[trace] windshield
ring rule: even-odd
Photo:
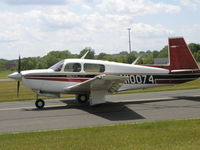
[[[50,69],[51,69],[58,72],[61,71],[64,63],[64,61],[61,61],[57,63],[49,68]]]

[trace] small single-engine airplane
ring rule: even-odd
[[[41,96],[52,97],[59,97],[61,93],[70,94],[75,94],[77,99],[80,103],[84,103],[88,101],[90,105],[94,105],[98,104],[105,103],[105,94],[120,91],[136,89],[140,89],[158,86],[172,85],[186,82],[194,80],[200,77],[200,70],[197,64],[185,42],[183,38],[169,38],[168,42],[169,42],[168,50],[169,52],[169,64],[163,65],[142,65],[128,64],[113,62],[97,60],[92,60],[84,59],[85,55],[80,59],[66,59],[59,62],[48,69],[36,70],[21,71],[21,59],[19,58],[18,72],[9,75],[8,77],[13,79],[18,80],[17,93],[19,93],[20,80],[26,86],[33,90],[36,94],[36,100],[35,104],[37,108],[43,108],[45,104],[44,100],[37,98]]]

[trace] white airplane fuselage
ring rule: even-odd
[[[50,68],[49,69],[35,70],[23,71],[21,72],[22,76],[22,82],[28,87],[34,91],[38,92],[49,93],[67,93],[63,90],[67,87],[75,85],[95,77],[95,76],[103,74],[107,75],[128,76],[129,78],[118,90],[118,91],[122,91],[126,90],[146,88],[151,87],[158,86],[167,85],[166,83],[162,84],[157,84],[155,79],[154,76],[159,75],[167,75],[169,74],[169,70],[165,69],[149,67],[136,65],[119,63],[113,62],[96,60],[78,59],[65,59],[62,66],[61,70],[57,71],[54,70]],[[86,64],[97,65],[101,65],[105,66],[105,71],[103,72],[92,72],[90,71],[88,72],[84,70],[84,65]],[[69,72],[65,71],[65,66],[68,64],[76,64],[74,63],[78,63],[82,66],[79,72]],[[78,94],[76,93],[71,93],[74,94]]]

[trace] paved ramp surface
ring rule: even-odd
[[[14,102],[10,102],[0,103],[0,133],[5,133],[35,131],[58,129],[70,128],[74,128],[96,126],[109,125],[121,123],[128,123],[143,122],[163,120],[185,119],[194,118],[200,118],[200,90],[183,90],[185,91],[161,92],[149,93],[133,94],[119,95],[107,96],[107,103],[99,106],[91,107],[87,105],[79,104],[73,99],[46,100],[46,107],[41,110],[36,109],[34,105],[35,101]]]
[[[0,79],[0,82],[9,81],[15,81],[12,79]]]

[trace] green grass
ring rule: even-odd
[[[17,82],[15,81],[3,81],[5,82],[0,82],[0,102],[16,101],[25,100],[30,100],[35,99],[35,93],[30,90],[27,88],[22,85],[24,84],[21,84],[20,89],[20,93],[18,98],[16,94],[17,88],[16,90],[17,84]],[[194,89],[200,89],[200,79],[186,83],[173,86],[160,87],[145,89],[135,90],[120,92],[117,94],[128,94],[135,93],[150,92],[167,91],[179,90]],[[63,95],[65,94],[61,95],[62,98],[73,97],[73,95]]]
[[[4,82],[0,82],[0,102],[17,101],[28,100],[32,100],[36,98],[36,96],[34,92],[24,86],[21,82],[20,87],[19,97],[17,97],[17,82],[15,81],[2,81]],[[73,95],[68,95],[70,94],[66,95],[65,94],[61,95],[62,98],[73,97]]]
[[[4,134],[0,135],[0,149],[5,150],[45,150],[63,150],[67,149],[86,150],[92,150],[96,149],[101,150],[144,150],[142,149],[149,150],[195,150],[200,149],[200,118],[195,120],[169,121],[156,122],[137,124],[116,125],[112,126],[102,127],[98,127],[75,129],[71,129],[54,131],[40,132],[23,133],[11,134]]]
[[[4,82],[0,82],[0,102],[7,101],[16,101],[28,99],[35,99],[35,95],[32,91],[27,88],[24,87],[23,84],[21,84],[20,89],[20,94],[18,98],[16,93],[17,89],[17,82],[15,81],[2,81]]]
[[[18,98],[16,94],[17,88],[16,90],[17,84],[17,82],[15,81],[2,81],[4,82],[0,82],[0,102],[16,101],[25,100],[30,100],[35,99],[35,93],[22,85],[24,84],[21,84],[19,97]],[[178,90],[195,89],[200,89],[200,79],[186,83],[173,86],[156,87],[154,88],[145,89],[126,91],[120,92],[117,94],[129,94],[134,93],[151,92],[168,91]],[[10,73],[9,72],[5,73],[6,72],[2,73],[1,71],[0,76],[1,77],[5,76]],[[73,95],[61,95],[63,99],[64,98],[69,97],[73,97]]]
[[[0,71],[0,79],[6,79],[8,75],[12,73],[12,71]]]

